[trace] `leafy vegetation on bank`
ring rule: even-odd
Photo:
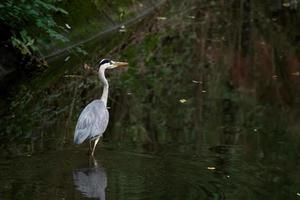
[[[279,105],[285,105],[284,99],[292,99],[285,92],[289,89],[298,90],[297,86],[282,87],[279,83],[292,79],[294,75],[290,75],[286,79],[274,80],[273,69],[275,65],[285,74],[285,61],[274,63],[268,63],[269,58],[275,56],[266,47],[271,46],[275,49],[281,49],[285,44],[288,48],[282,58],[289,56],[291,60],[294,56],[294,51],[285,40],[280,39],[286,37],[285,33],[269,32],[278,38],[276,42],[270,40],[259,32],[259,28],[253,24],[250,33],[240,21],[247,21],[253,14],[248,15],[241,20],[242,9],[233,15],[229,8],[242,6],[233,4],[205,6],[192,2],[186,5],[171,4],[171,9],[167,12],[162,6],[161,11],[146,19],[138,25],[130,28],[124,33],[118,32],[110,39],[98,43],[87,61],[79,58],[82,62],[95,63],[99,60],[99,52],[104,56],[126,59],[130,64],[128,71],[119,76],[114,75],[110,77],[111,89],[110,93],[111,121],[107,136],[113,141],[132,144],[138,147],[180,142],[185,143],[217,143],[221,140],[226,140],[228,144],[238,144],[239,138],[253,134],[257,136],[272,133],[273,129],[282,131],[288,120],[294,118]],[[25,138],[34,142],[39,139],[45,139],[44,135],[61,145],[70,142],[78,115],[83,107],[92,100],[100,97],[101,87],[97,76],[84,74],[82,67],[83,63],[79,64],[72,59],[77,56],[71,55],[56,63],[58,73],[53,71],[45,76],[35,91],[26,88],[15,98],[10,107],[9,115],[5,118],[1,132],[3,138],[14,140],[21,140]],[[261,21],[265,26],[264,33],[274,25],[267,22]],[[286,114],[285,118],[277,117],[274,113]],[[69,66],[70,70],[60,71],[64,66]],[[46,86],[41,88],[42,81],[47,82]],[[265,57],[259,57],[263,52]],[[67,127],[65,131],[60,127]],[[272,101],[268,100],[272,96]]]
[[[9,40],[14,47],[20,50],[22,54],[26,55],[30,55],[38,53],[37,41],[40,40],[54,39],[56,40],[65,41],[69,40],[62,34],[65,28],[57,24],[53,16],[53,15],[58,13],[66,15],[68,12],[56,5],[57,0],[5,0],[0,3],[0,25],[2,29],[7,31],[9,36]],[[1,38],[2,40],[7,38]]]

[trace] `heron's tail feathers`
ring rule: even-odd
[[[74,139],[74,143],[76,144],[80,144],[84,142],[88,137],[89,135],[86,130],[82,129],[77,130],[75,132]]]

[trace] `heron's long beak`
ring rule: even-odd
[[[128,63],[126,62],[114,62],[114,65],[117,67],[124,67],[128,66]]]

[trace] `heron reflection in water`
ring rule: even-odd
[[[104,86],[102,95],[100,99],[94,100],[85,107],[81,113],[78,120],[75,131],[74,140],[74,144],[80,144],[88,139],[90,143],[90,147],[91,155],[93,155],[97,144],[99,140],[102,136],[107,127],[109,120],[109,113],[107,109],[107,101],[108,97],[109,85],[107,80],[105,76],[105,69],[111,69],[119,67],[123,67],[129,64],[125,62],[118,62],[106,59],[102,59],[99,64],[99,69],[98,73],[100,80]],[[92,145],[93,140],[94,141],[93,148]]]
[[[85,197],[98,199],[101,200],[105,200],[105,190],[107,186],[107,178],[106,173],[104,168],[99,166],[97,162],[94,158],[92,158],[93,162],[93,166],[88,168],[76,169],[73,172],[73,180],[77,190],[79,190]]]

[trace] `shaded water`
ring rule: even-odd
[[[300,199],[299,153],[300,147],[299,128],[299,70],[299,1],[272,1],[263,2],[254,0],[236,1],[186,1],[166,1],[131,24],[126,25],[125,30],[116,30],[89,40],[80,37],[74,43],[83,41],[82,46],[89,54],[85,55],[67,51],[51,58],[50,67],[40,77],[23,84],[1,117],[1,143],[2,149],[0,167],[0,198],[9,199],[84,199],[104,197],[109,199]],[[85,63],[93,66],[103,57],[129,61],[130,65],[127,71],[108,71],[110,86],[110,124],[105,134],[103,147],[98,147],[95,160],[86,157],[87,145],[76,147],[72,145],[73,130],[78,116],[83,107],[101,94],[101,86],[96,75],[83,69]],[[73,33],[75,39],[80,34]]]

